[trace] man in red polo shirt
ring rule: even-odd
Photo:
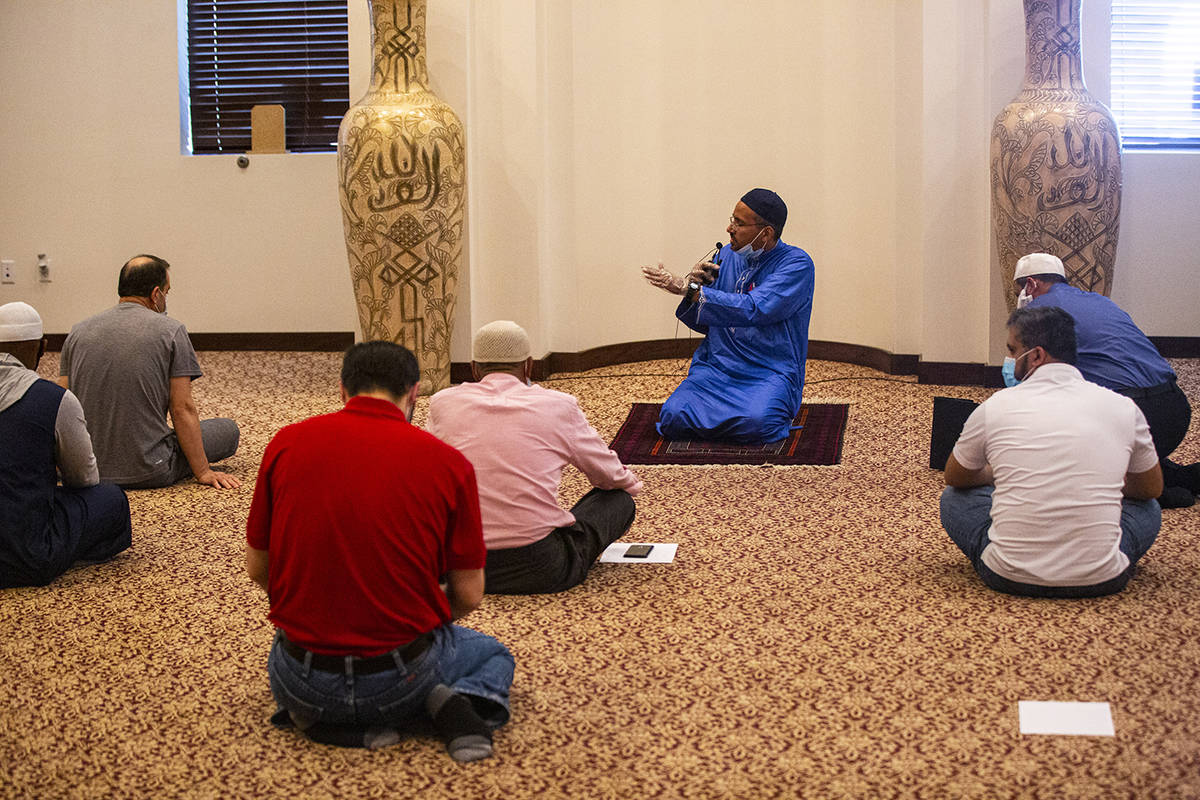
[[[353,346],[345,354],[341,376],[342,410],[284,427],[268,445],[261,464],[247,524],[247,568],[251,578],[269,593],[271,621],[278,631],[267,662],[271,687],[280,709],[272,721],[285,725],[289,721],[316,741],[378,748],[397,741],[399,728],[427,714],[457,761],[483,759],[492,753],[491,730],[506,722],[514,662],[506,647],[491,637],[450,623],[477,607],[483,596],[485,555],[474,469],[460,453],[409,423],[418,391],[419,366],[411,352],[393,343],[376,341]]]

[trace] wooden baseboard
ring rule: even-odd
[[[918,355],[892,353],[875,347],[811,339],[809,346],[809,358],[865,366],[892,375],[916,375],[921,384],[999,387],[1003,385],[999,367],[976,363],[922,361]],[[540,380],[553,373],[584,371],[623,363],[670,358],[690,358],[703,339],[698,336],[689,338],[660,339],[607,345],[573,353],[552,352],[534,362],[534,378]],[[197,351],[301,351],[342,352],[355,341],[353,331],[333,332],[190,333],[193,344]],[[1151,340],[1164,356],[1170,358],[1200,358],[1200,337],[1173,337],[1151,336]],[[451,366],[451,381],[458,384],[472,379],[468,362],[454,362]],[[48,351],[61,351],[66,334],[46,334]]]
[[[910,375],[918,372],[919,355],[896,354],[875,347],[818,340],[810,340],[808,358],[846,363],[869,367],[890,375]]]
[[[1165,358],[1200,358],[1200,337],[1153,336],[1149,336],[1151,341]]]
[[[263,332],[259,333],[188,333],[196,351],[290,351],[341,352],[355,342],[355,334],[351,332]],[[60,353],[67,334],[46,334],[47,350]]]
[[[920,361],[916,372],[919,384],[928,384],[962,386],[1002,387],[1004,384],[1000,367],[976,363],[954,362],[930,362]]]
[[[608,345],[574,353],[552,352],[534,362],[534,379],[538,381],[553,373],[582,371],[631,362],[671,358],[690,358],[703,339],[699,336],[691,338],[664,339]],[[819,360],[828,360],[865,366],[893,375],[916,375],[919,357],[914,355],[897,355],[874,347],[816,340],[810,340],[808,357]],[[451,366],[451,382],[458,383],[471,380],[470,364],[465,362],[454,362]]]

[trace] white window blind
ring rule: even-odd
[[[1125,148],[1200,149],[1200,0],[1112,0],[1112,111],[1117,120]]]
[[[293,152],[335,150],[339,122],[349,106],[347,0],[187,0],[187,54],[190,149],[192,153],[242,152],[250,149],[250,108],[257,104],[281,104],[285,107],[286,147]]]

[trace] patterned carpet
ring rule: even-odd
[[[180,797],[663,798],[1200,798],[1200,508],[1165,512],[1163,532],[1127,591],[1115,597],[1070,602],[1005,597],[986,590],[939,528],[936,510],[942,475],[926,468],[933,395],[985,398],[989,390],[916,385],[856,366],[812,361],[805,401],[851,404],[841,465],[830,467],[642,467],[646,487],[629,540],[680,543],[674,565],[601,565],[584,584],[562,595],[488,598],[468,623],[505,641],[517,657],[512,723],[498,733],[493,760],[456,766],[433,739],[413,738],[379,752],[335,750],[271,728],[265,658],[270,639],[265,599],[243,574],[243,528],[258,460],[269,437],[284,423],[337,408],[337,354],[201,353],[207,376],[195,385],[202,416],[235,416],[244,428],[242,450],[229,465],[246,483],[239,492],[220,492],[193,484],[132,494],[135,549],[109,564],[73,570],[47,588],[0,591],[0,798]],[[661,402],[682,377],[683,361],[658,361],[557,376],[546,385],[576,394],[591,421],[611,440],[633,401]],[[1110,738],[1020,736],[1016,704],[1022,699],[1108,701],[1117,735]],[[1193,404],[1200,402],[1200,360],[1174,361]],[[1200,460],[1199,422],[1180,451],[1184,461]],[[564,485],[564,502],[584,493],[583,477],[571,472]]]

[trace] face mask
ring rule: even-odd
[[[1027,294],[1025,289],[1022,289],[1017,299],[1016,306],[1018,308],[1024,308],[1032,301],[1033,297]]]
[[[1015,376],[1015,359],[1012,357],[1005,357],[1002,368],[1002,374],[1005,386],[1009,388],[1016,386],[1019,382]]]
[[[1017,360],[1032,352],[1031,348],[1015,358],[1009,357],[1005,357],[1002,367],[1002,374],[1006,387],[1010,388],[1018,384],[1022,381],[1016,378],[1015,373],[1015,365]],[[1028,374],[1024,377],[1028,378]]]
[[[754,243],[766,228],[762,228],[759,232],[750,242],[734,251],[738,255],[749,258],[756,258],[761,255],[762,251],[753,251],[753,245]]]

